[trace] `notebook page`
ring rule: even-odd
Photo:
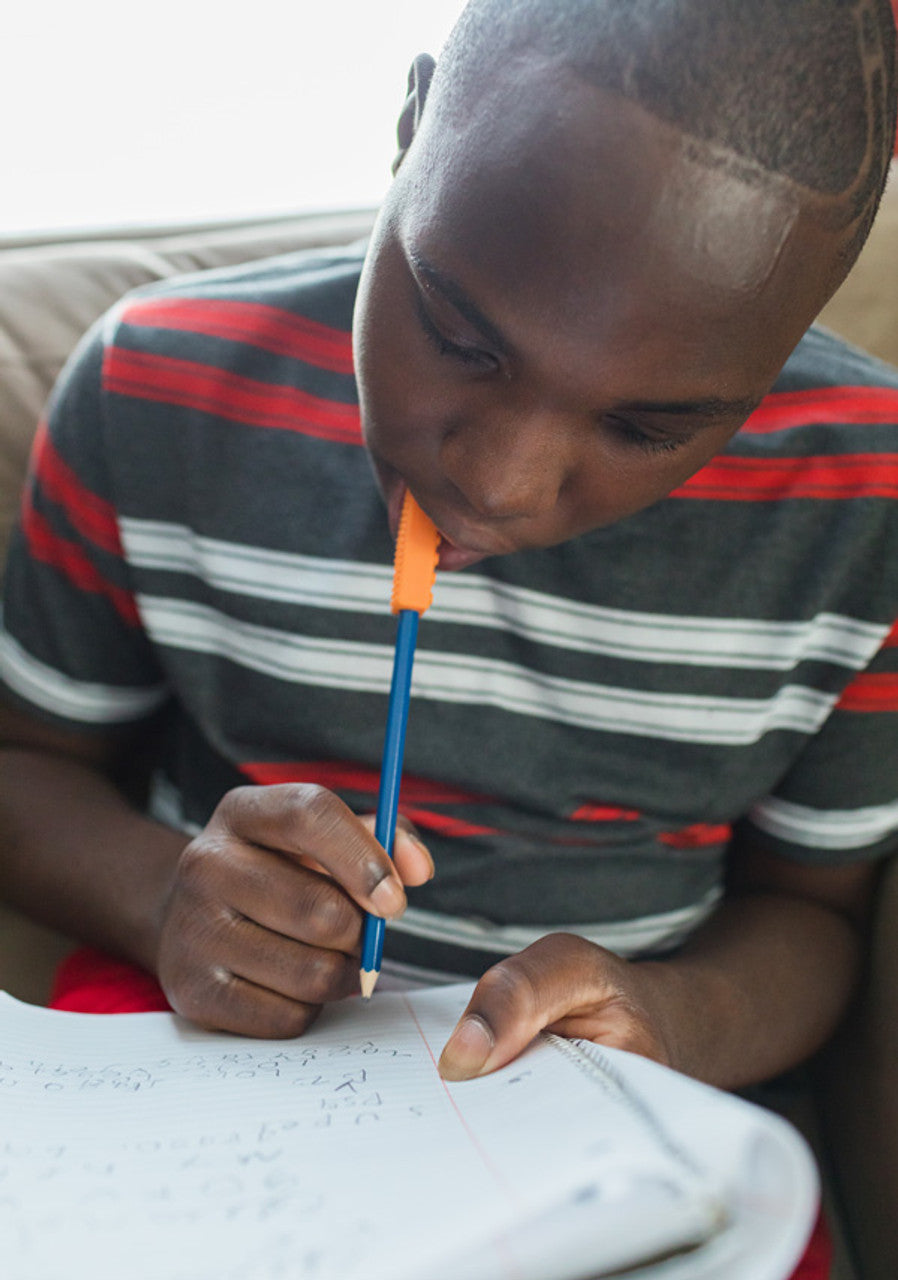
[[[434,1060],[470,994],[465,985],[333,1005],[306,1036],[290,1042],[257,1041],[203,1032],[168,1014],[80,1015],[39,1010],[4,997],[0,1003],[0,1237],[12,1273],[28,1280],[160,1280],[385,1280],[420,1279],[449,1250],[472,1249],[591,1186],[626,1200],[648,1168],[687,1187],[707,1207],[708,1187],[639,1117],[549,1044],[540,1042],[504,1071],[478,1081],[448,1087],[438,1076]]]

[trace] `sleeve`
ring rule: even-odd
[[[18,522],[11,544],[4,585],[0,631],[0,681],[11,700],[61,726],[83,731],[134,723],[152,715],[168,697],[164,676],[142,626],[119,533],[116,499],[110,481],[116,441],[105,420],[102,380],[104,347],[103,334],[109,318],[86,335],[61,374],[35,438]]]
[[[898,622],[870,663],[848,683],[827,719],[774,792],[752,808],[746,823],[763,833],[765,845],[784,856],[807,864],[838,865],[881,857],[898,850]]]

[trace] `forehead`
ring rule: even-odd
[[[511,67],[484,88],[475,105],[436,101],[412,152],[400,207],[400,235],[408,250],[432,259],[474,293],[477,300],[553,337],[565,332],[606,349],[650,344],[655,333],[668,344],[672,330],[712,364],[715,346],[750,338],[759,363],[775,371],[812,317],[814,307],[801,308],[801,272],[789,258],[799,219],[799,205],[792,186],[769,175],[741,175],[729,157],[697,153],[690,139],[630,101],[589,84],[560,67]],[[786,350],[781,352],[784,297],[793,316]]]

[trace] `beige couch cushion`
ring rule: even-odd
[[[898,161],[892,165],[891,179],[884,196],[879,213],[868,242],[849,276],[820,315],[820,322],[858,346],[898,366]]]

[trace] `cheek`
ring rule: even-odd
[[[435,364],[432,354],[413,322],[395,315],[381,323],[373,311],[366,321],[361,344],[357,349],[357,373],[363,434],[367,448],[403,472],[425,464],[434,465],[446,427],[460,411],[454,392]]]
[[[420,366],[408,320],[391,296],[391,291],[380,285],[373,284],[361,292],[357,304],[353,335],[355,369],[361,410],[363,434],[368,447],[379,448],[383,439],[408,432],[408,422],[416,416],[421,386],[426,383],[426,371]]]
[[[567,490],[563,497],[569,527],[579,533],[595,528],[607,526],[647,508],[664,499],[704,465],[714,454],[707,447],[674,453],[655,453],[632,446],[597,440],[593,448],[581,452],[577,469],[570,474]]]

